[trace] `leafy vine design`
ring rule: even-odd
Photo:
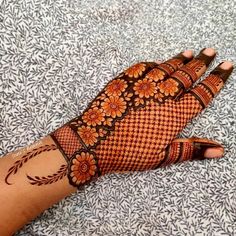
[[[61,166],[57,172],[51,175],[49,175],[46,177],[43,176],[43,177],[36,176],[32,177],[28,175],[27,174],[27,178],[29,179],[31,185],[36,185],[38,186],[51,184],[56,182],[60,180],[65,176],[67,175],[68,167],[67,165],[61,165]]]
[[[45,145],[38,148],[36,148],[29,152],[24,155],[21,159],[16,161],[10,169],[9,167],[8,173],[5,178],[5,183],[9,185],[11,185],[8,180],[10,176],[15,175],[22,166],[31,159],[35,157],[44,152],[52,151],[57,149],[57,146],[53,144],[49,145]]]

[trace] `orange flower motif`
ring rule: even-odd
[[[92,154],[83,152],[80,152],[82,153],[76,155],[76,157],[72,160],[71,171],[70,175],[72,179],[73,182],[77,184],[81,184],[84,183],[92,178],[95,174],[97,169],[96,164],[96,162]]]
[[[174,96],[174,95],[178,90],[178,85],[177,81],[176,81],[173,79],[169,79],[165,81],[161,83],[160,83],[158,87],[159,87],[160,92],[165,94],[165,96],[169,96],[168,95]]]
[[[142,75],[145,70],[145,64],[139,63],[137,64],[136,64],[132,66],[125,71],[125,75],[128,75],[128,77],[133,78],[131,77],[137,78]]]
[[[163,80],[165,76],[165,73],[161,70],[157,68],[155,68],[151,70],[146,76],[146,78],[148,78],[157,82],[158,81]]]
[[[120,96],[123,91],[127,88],[127,82],[121,79],[118,79],[111,81],[108,85],[106,89],[106,94],[107,92],[108,96]]]
[[[83,141],[86,145],[93,145],[97,140],[98,135],[95,128],[85,127],[87,126],[83,126],[78,129],[78,132]]]
[[[83,118],[83,121],[89,125],[93,126],[100,125],[101,125],[101,123],[105,120],[104,115],[104,113],[96,107],[90,109],[86,112],[85,113],[82,118]]]
[[[101,95],[96,98],[102,100],[103,100],[107,97],[105,93],[102,93]]]
[[[146,97],[147,98],[151,96],[153,96],[156,91],[156,88],[155,83],[145,78],[145,79],[137,81],[134,86],[134,88],[135,94],[139,95],[140,98]]]
[[[113,96],[109,98],[106,98],[104,102],[101,105],[104,110],[106,115],[109,116],[111,116],[113,118],[117,117],[115,116],[121,117],[122,113],[124,113],[126,108],[126,103],[123,98],[117,97],[113,97]]]

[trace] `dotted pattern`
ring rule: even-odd
[[[102,174],[115,171],[144,170],[154,168],[162,161],[165,155],[165,150],[167,146],[183,128],[189,120],[193,118],[196,114],[200,112],[202,108],[200,104],[196,101],[195,97],[188,94],[185,98],[178,101],[169,100],[164,104],[160,105],[152,101],[144,108],[142,108],[136,112],[132,111],[122,120],[116,123],[114,133],[104,141],[96,148],[96,152],[100,169]]]
[[[181,157],[180,157],[179,161],[185,161],[193,158],[194,151],[194,147],[193,143],[189,142],[184,142],[183,144]]]

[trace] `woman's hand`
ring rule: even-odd
[[[145,62],[139,63],[129,68],[112,80],[104,89],[90,104],[84,113],[51,134],[51,135],[63,154],[68,164],[68,175],[70,183],[75,186],[79,186],[97,176],[112,172],[137,171],[152,169],[187,160],[222,157],[224,148],[216,142],[201,138],[176,139],[178,135],[186,125],[190,121],[206,107],[223,86],[233,69],[232,65],[229,61],[219,65],[201,82],[193,87],[193,85],[204,73],[216,54],[213,48],[204,49],[194,58],[191,51],[180,54],[161,64]]]
[[[208,66],[215,56],[215,51],[211,49],[206,49],[193,59],[192,51],[187,51],[161,64],[143,62],[135,65],[126,70],[108,84],[104,89],[90,104],[84,113],[71,121],[48,136],[30,146],[9,154],[0,159],[0,202],[1,206],[0,217],[0,235],[11,235],[50,206],[76,191],[76,187],[81,186],[101,175],[111,172],[138,171],[157,168],[181,161],[206,158],[215,158],[223,156],[223,147],[218,143],[205,139],[196,138],[178,139],[178,135],[188,122],[202,111],[219,91],[231,73],[233,68],[231,62],[225,62],[212,71],[202,82],[194,86],[193,84],[206,70]]]

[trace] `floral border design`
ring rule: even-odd
[[[132,66],[108,83],[104,90],[98,94],[98,95],[89,105],[83,114],[69,122],[69,126],[79,135],[85,147],[90,148],[94,148],[98,145],[100,141],[105,139],[114,129],[114,125],[117,120],[121,120],[127,114],[129,110],[136,110],[146,105],[150,100],[154,100],[155,102],[162,103],[168,98],[172,97],[178,93],[180,89],[180,84],[174,79],[163,80],[166,78],[166,72],[159,67],[156,63],[146,63],[142,62]]]

